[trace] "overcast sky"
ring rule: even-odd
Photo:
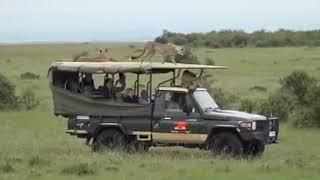
[[[252,31],[261,29],[274,30],[281,28],[298,30],[305,29],[320,29],[320,0],[76,0],[75,0],[0,0],[0,42],[52,41],[136,41],[151,40],[158,35],[160,35],[163,29],[179,32],[205,32],[213,30],[230,29],[241,29],[247,31]]]

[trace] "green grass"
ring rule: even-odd
[[[5,179],[106,179],[234,179],[320,179],[320,134],[318,129],[295,129],[289,124],[281,124],[280,143],[268,147],[262,158],[250,160],[228,160],[213,156],[208,152],[195,149],[173,148],[152,148],[150,152],[143,154],[120,154],[116,153],[96,154],[92,153],[89,148],[84,145],[84,141],[68,135],[64,133],[66,126],[66,119],[54,116],[52,110],[52,101],[46,76],[48,68],[55,59],[71,59],[73,55],[82,51],[88,51],[92,55],[96,52],[96,48],[108,47],[114,58],[119,59],[126,59],[135,51],[124,43],[115,43],[111,44],[88,44],[22,45],[0,46],[0,72],[6,75],[16,86],[17,94],[27,87],[33,87],[40,100],[40,106],[32,111],[8,111],[0,113],[0,180]],[[279,86],[278,82],[279,78],[284,76],[296,69],[302,69],[319,78],[320,73],[320,62],[319,48],[300,47],[302,48],[266,48],[212,49],[202,48],[193,50],[203,61],[207,57],[212,58],[217,65],[227,65],[230,69],[212,72],[216,80],[214,86],[220,87],[241,97],[248,98],[263,98]],[[40,80],[21,80],[19,75],[25,72],[32,72],[40,75]],[[267,91],[249,91],[254,86],[266,87]],[[141,43],[135,46],[141,47]]]

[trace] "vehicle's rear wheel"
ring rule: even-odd
[[[94,138],[94,139],[92,148],[94,152],[98,152],[110,150],[123,151],[126,149],[127,141],[125,136],[119,131],[115,129],[107,129],[102,131]]]
[[[256,157],[260,156],[264,153],[265,149],[265,144],[264,144],[260,142],[247,142],[249,143],[244,143],[244,146],[243,153],[245,157]]]
[[[141,142],[137,142],[135,145],[135,150],[138,152],[148,152],[150,147],[148,144]]]
[[[233,133],[229,132],[224,132],[222,133],[216,134],[211,141],[209,148],[210,148],[211,152],[212,152],[216,155],[225,155],[233,157],[236,157],[241,155],[243,150],[243,146],[242,143],[238,137],[238,136]]]

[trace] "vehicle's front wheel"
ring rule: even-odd
[[[257,157],[262,155],[265,150],[265,144],[264,144],[260,142],[247,142],[249,143],[245,143],[244,146],[243,152],[244,156],[249,157]]]
[[[103,151],[112,150],[122,151],[126,149],[127,141],[125,136],[119,131],[115,129],[108,129],[101,131],[94,139],[92,148],[94,152],[99,152]]]
[[[233,157],[236,157],[241,155],[243,150],[243,146],[242,143],[238,137],[238,136],[233,133],[229,132],[224,132],[222,133],[216,134],[212,139],[210,144],[209,147],[211,151],[212,152],[217,155],[225,155]]]

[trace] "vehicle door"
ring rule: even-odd
[[[187,92],[166,91],[162,91],[156,99],[155,110],[152,126],[152,137],[154,142],[169,143],[200,143],[204,142],[207,136],[206,136],[204,127],[205,125],[201,118],[200,114],[191,97],[191,94]]]

